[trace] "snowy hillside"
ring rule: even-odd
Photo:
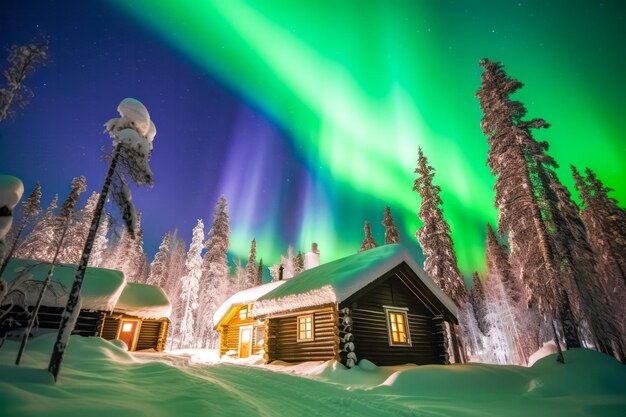
[[[229,363],[208,364],[191,361],[189,356],[162,354],[130,354],[99,338],[73,337],[57,386],[45,369],[53,341],[51,336],[36,339],[30,344],[22,367],[13,366],[17,344],[7,341],[0,351],[0,414],[4,416],[259,416],[358,416],[362,417],[411,416],[491,416],[495,417],[564,416],[619,416],[626,407],[626,367],[606,355],[582,349],[566,352],[567,365],[556,364],[553,355],[540,360],[531,368],[489,365],[376,367],[366,362],[350,371],[332,362],[296,365],[246,366]]]

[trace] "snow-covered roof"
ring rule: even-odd
[[[166,295],[161,287],[153,285],[136,283],[127,283],[115,306],[115,311],[145,319],[158,319],[170,316],[172,307]]]
[[[227,299],[215,312],[213,318],[214,327],[217,327],[230,311],[232,307],[253,303],[260,297],[286,283],[288,281],[276,281],[247,289],[236,293]]]
[[[285,281],[285,284],[259,297],[254,306],[254,314],[260,316],[310,307],[333,303],[340,303],[384,274],[404,262],[413,270],[418,277],[452,314],[457,315],[457,306],[435,283],[417,263],[407,250],[396,244],[390,244],[358,253],[305,271],[293,278]]]
[[[88,267],[81,290],[81,309],[107,311],[112,311],[125,285],[125,280],[122,272],[103,268]],[[35,305],[41,288],[41,283],[45,280],[51,263],[28,259],[10,259],[2,277],[9,285],[9,291],[16,290],[12,296],[16,304]],[[76,273],[76,266],[68,264],[57,264],[50,284],[45,294],[42,305],[54,307],[66,307],[68,295],[73,283]]]

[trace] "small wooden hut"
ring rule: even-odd
[[[457,307],[419,266],[408,252],[398,245],[386,245],[331,262],[306,271],[291,279],[275,283],[276,287],[250,298],[247,303],[251,306],[253,319],[265,326],[263,348],[266,361],[280,360],[290,362],[336,359],[351,368],[361,359],[366,359],[378,365],[391,365],[408,363],[423,364],[448,364],[447,343],[449,337],[456,344],[456,335],[447,333],[457,323]]]
[[[81,308],[73,334],[84,336],[100,336],[106,339],[122,339],[130,350],[160,350],[164,349],[171,306],[161,287],[126,282],[123,272],[102,268],[88,267],[81,293]],[[20,337],[33,310],[44,280],[50,267],[50,263],[29,259],[11,259],[2,277],[8,283],[8,292],[0,303],[0,337]],[[46,292],[39,311],[33,335],[58,330],[61,318],[76,271],[76,265],[59,264],[55,266],[52,280]]]

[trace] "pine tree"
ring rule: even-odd
[[[499,243],[498,238],[489,223],[487,229],[486,256],[488,271],[489,292],[492,305],[498,306],[491,319],[492,327],[503,328],[513,337],[511,342],[517,352],[518,364],[525,364],[529,356],[540,347],[539,338],[539,330],[541,318],[537,310],[528,308],[526,303],[527,297],[523,283],[512,273],[508,258],[508,254],[506,246]]]
[[[91,255],[89,261],[89,266],[99,267],[103,264],[108,242],[107,234],[108,234],[111,218],[110,214],[106,213],[103,218],[98,227],[97,233],[95,238]]]
[[[203,247],[204,235],[204,226],[202,220],[199,219],[196,226],[193,230],[193,235],[192,239],[185,263],[187,273],[182,279],[182,286],[180,295],[182,303],[182,318],[179,333],[180,342],[183,347],[189,347],[195,345],[195,325],[193,312],[198,306],[198,296],[200,279],[202,274],[202,261],[201,252]]]
[[[261,258],[259,261],[256,278],[256,285],[260,285],[263,284],[263,271],[264,267],[263,263],[263,259]]]
[[[487,310],[486,309],[486,300],[483,285],[480,279],[478,272],[474,272],[472,276],[472,285],[469,297],[479,329],[484,335],[488,334],[489,329],[489,325],[486,319]]]
[[[99,195],[97,192],[93,192],[82,209],[77,212],[75,218],[70,225],[67,232],[66,241],[59,255],[59,262],[73,264],[77,264],[82,253],[94,212]]]
[[[286,257],[281,255],[281,264],[283,268],[283,279],[288,279],[293,278],[296,274],[296,261],[294,255],[294,251],[293,247],[289,244]]]
[[[361,244],[359,251],[360,252],[375,248],[378,246],[372,235],[371,229],[369,221],[365,221],[364,228],[364,234],[365,236]]]
[[[70,238],[67,234],[74,216],[75,207],[78,201],[79,196],[86,190],[86,180],[84,176],[72,178],[72,188],[69,195],[60,208],[59,215],[54,218],[55,230],[54,244],[53,245],[55,251],[59,248],[59,257],[67,245],[67,242]]]
[[[147,281],[147,284],[160,286],[166,282],[166,273],[168,272],[169,266],[171,243],[170,241],[171,237],[168,231],[164,236],[160,245],[159,250],[155,256],[150,268],[150,275]]]
[[[203,262],[203,272],[200,287],[200,309],[198,313],[199,321],[198,326],[199,338],[203,345],[206,340],[211,348],[217,347],[219,336],[213,329],[212,315],[228,296],[229,292],[229,268],[227,254],[230,244],[230,221],[228,213],[227,201],[224,196],[220,196],[216,205],[214,212],[213,222],[205,245],[206,251]]]
[[[294,260],[294,276],[299,274],[303,272],[304,270],[304,254],[299,250]]]
[[[240,258],[235,258],[234,282],[235,282],[234,287],[234,292],[240,291],[248,287],[248,280],[246,268],[243,267],[242,263]]]
[[[146,274],[147,272],[147,259],[143,247],[143,230],[141,222],[141,213],[137,213],[134,232],[132,233],[124,228],[114,251],[115,255],[110,257],[107,267],[121,271],[129,282],[144,283],[147,278]]]
[[[421,205],[418,216],[424,225],[415,233],[426,257],[424,269],[435,281],[443,291],[459,305],[467,303],[467,292],[462,275],[459,270],[449,225],[443,216],[443,209],[440,207],[443,203],[440,197],[440,187],[433,184],[435,169],[429,164],[420,147],[418,151],[418,165],[415,171],[419,176],[414,182],[413,190],[419,193],[421,200]]]
[[[583,207],[582,212],[582,217],[585,228],[588,232],[589,243],[597,259],[596,268],[598,279],[594,280],[596,292],[594,296],[601,301],[599,317],[597,319],[604,328],[600,332],[609,334],[604,336],[612,341],[609,344],[622,361],[626,360],[624,349],[626,345],[626,311],[623,307],[626,303],[626,230],[623,226],[626,222],[626,211],[618,206],[615,199],[608,197],[608,193],[612,190],[603,186],[601,182],[591,170],[587,169],[587,179],[583,178],[573,165],[572,171]],[[603,342],[599,339],[599,344],[602,351]],[[603,291],[603,295],[598,295],[599,290]]]
[[[512,266],[527,286],[530,306],[536,306],[549,323],[558,318],[568,347],[580,347],[580,341],[572,308],[574,286],[572,282],[575,271],[571,259],[564,257],[565,253],[563,242],[564,230],[560,228],[563,224],[559,218],[558,197],[551,183],[556,162],[546,154],[548,143],[536,141],[532,136],[531,129],[546,128],[550,126],[542,119],[522,120],[528,111],[521,102],[512,100],[508,97],[524,85],[520,82],[508,77],[501,64],[484,59],[479,62],[483,68],[482,83],[477,93],[483,113],[481,125],[484,134],[488,136],[489,151],[487,163],[495,176],[496,206],[499,210],[499,220],[498,229],[509,234]]]
[[[386,206],[382,223],[385,228],[385,244],[396,244],[400,242],[400,238],[398,229],[396,226],[391,214],[389,206]]]
[[[249,255],[248,262],[246,266],[247,287],[252,287],[257,285],[257,276],[256,249],[256,242],[255,238],[252,239]]]
[[[172,345],[174,340],[177,336],[176,332],[183,317],[182,307],[183,307],[180,295],[182,290],[182,277],[186,275],[186,268],[185,264],[187,248],[184,240],[179,237],[176,230],[171,236],[170,260],[164,282],[160,284],[167,295],[172,305],[172,311],[170,318],[172,324],[169,328],[169,335]]]
[[[9,261],[13,256],[17,247],[20,238],[23,231],[31,220],[41,212],[41,207],[40,203],[41,197],[41,185],[37,182],[32,192],[26,200],[22,204],[22,218],[18,227],[14,234],[13,240],[8,251],[5,256],[0,254],[0,278]]]
[[[50,249],[53,245],[55,228],[54,219],[58,201],[58,195],[55,195],[44,215],[36,224],[33,229],[19,246],[15,254],[16,257],[29,259],[50,260]]]
[[[0,89],[0,122],[15,113],[11,108],[15,105],[24,108],[28,103],[27,97],[34,95],[24,84],[26,77],[34,71],[39,65],[44,65],[48,58],[48,41],[19,46],[14,45],[10,48],[8,60],[10,64],[9,68],[2,72],[6,80],[6,87]]]

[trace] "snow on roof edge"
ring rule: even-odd
[[[289,311],[296,298],[314,297],[307,301],[303,300],[298,301],[299,308],[318,306],[316,299],[321,296],[317,291],[327,285],[333,292],[336,302],[341,303],[359,290],[377,279],[385,273],[405,262],[433,294],[454,316],[458,316],[458,309],[455,303],[445,294],[425,271],[417,263],[407,250],[398,244],[390,244],[348,256],[328,263],[304,272],[289,280],[290,284],[261,296],[255,305],[256,314],[264,315],[259,311],[270,311],[274,313],[281,311]],[[285,310],[280,310],[280,303],[284,304]],[[331,299],[327,296],[324,301]]]
[[[284,280],[282,281],[275,281],[264,284],[237,292],[231,296],[223,303],[222,303],[213,316],[214,329],[218,326],[233,306],[248,304],[256,301],[260,297],[266,294],[287,282]]]
[[[294,294],[279,298],[266,300],[255,303],[254,308],[254,314],[264,316],[279,312],[298,310],[304,308],[334,303],[337,303],[337,298],[334,290],[331,285],[326,285],[321,288],[309,291],[303,294]]]

